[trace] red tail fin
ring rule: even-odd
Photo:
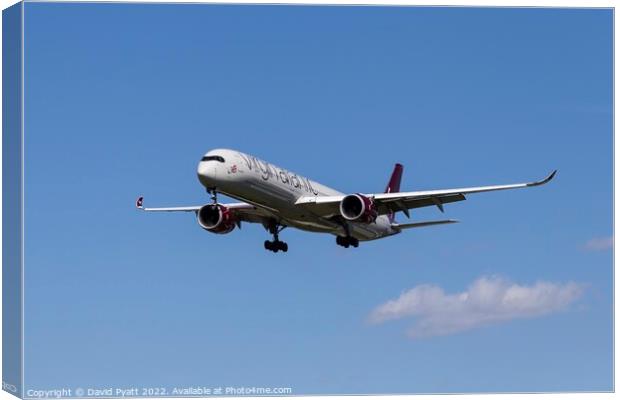
[[[393,171],[387,186],[384,193],[394,193],[400,191],[400,187],[403,170],[403,166],[399,163],[396,163]],[[389,212],[388,217],[390,222],[395,222],[395,212]]]
[[[400,187],[403,170],[403,166],[399,163],[396,163],[390,179],[384,193],[392,193],[400,191]]]

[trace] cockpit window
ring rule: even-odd
[[[225,161],[223,157],[215,155],[216,156],[206,156],[202,157],[201,161],[213,161],[213,160],[224,163]]]

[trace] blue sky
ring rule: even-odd
[[[26,256],[25,353],[26,388],[154,386],[288,386],[297,394],[612,390],[612,252],[604,242],[612,236],[612,14],[611,10],[545,9],[72,4],[27,3],[25,10],[25,242]],[[388,240],[364,243],[356,250],[338,247],[332,236],[284,230],[290,252],[274,254],[263,249],[266,231],[251,224],[222,237],[201,230],[191,214],[146,215],[132,208],[137,195],[145,195],[147,205],[191,205],[209,201],[194,172],[201,154],[215,147],[237,148],[348,193],[382,191],[395,162],[404,163],[403,191],[537,180],[557,167],[558,177],[547,186],[519,191],[471,195],[467,201],[446,206],[446,217],[462,220],[460,224],[411,231]],[[406,333],[421,320],[414,316],[380,324],[367,323],[374,309],[421,285],[434,285],[449,295],[466,291],[480,278],[531,288],[541,280],[561,289],[572,283],[581,289],[562,306],[538,317],[506,319],[452,333],[415,339]],[[413,210],[414,220],[442,218],[437,209]]]

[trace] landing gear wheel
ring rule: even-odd
[[[217,191],[215,187],[210,187],[212,188],[207,188],[208,195],[209,193],[213,204],[217,204]]]
[[[279,241],[270,241],[266,240],[264,243],[264,248],[267,250],[274,252],[274,253],[280,251],[287,252],[288,250],[288,244],[284,242],[277,240]]]
[[[336,239],[336,243],[341,246],[348,248],[352,246],[356,248],[359,246],[359,240],[353,237],[347,236],[349,237],[337,236]]]
[[[264,244],[265,249],[269,250],[275,253],[279,251],[286,252],[288,251],[288,244],[285,242],[279,240],[279,234],[286,226],[280,225],[277,221],[272,221],[268,227],[269,232],[273,235],[273,241],[265,241]]]

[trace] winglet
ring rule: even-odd
[[[144,210],[143,203],[143,196],[140,196],[136,201],[136,208],[143,210]]]
[[[557,172],[557,170],[554,170],[553,172],[544,179],[542,180],[526,184],[528,185],[526,186],[531,186],[529,187],[543,185],[547,183],[553,179]]]

